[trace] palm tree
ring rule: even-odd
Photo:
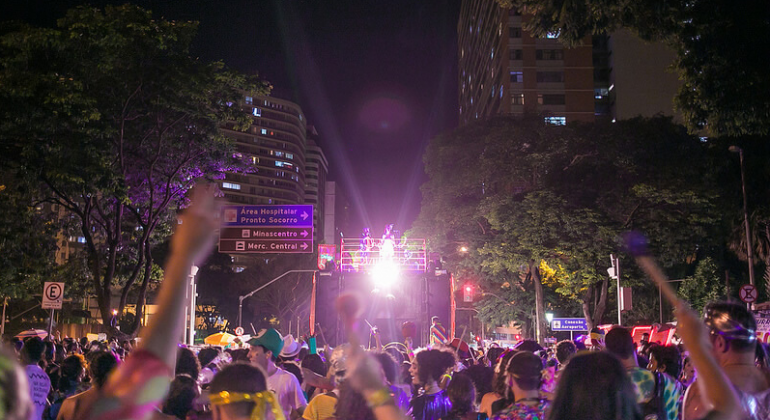
[[[751,240],[754,258],[763,261],[765,269],[763,276],[766,296],[770,297],[770,209],[765,208],[756,211],[751,214],[749,221],[751,232]],[[731,235],[729,245],[730,248],[741,261],[748,261],[745,230],[743,222],[735,226]]]

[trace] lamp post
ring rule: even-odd
[[[744,168],[744,157],[742,148],[734,145],[729,147],[729,152],[736,153],[739,155],[741,178],[742,191],[743,197],[744,217],[746,241],[746,249],[748,260],[749,279],[752,286],[755,285],[753,269],[754,264],[753,259],[753,248],[751,243],[751,239],[747,203],[747,199],[745,179]]]

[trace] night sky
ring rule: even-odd
[[[386,223],[395,223],[399,231],[408,229],[417,216],[421,199],[419,187],[425,179],[421,156],[430,138],[443,131],[450,130],[457,125],[457,86],[456,29],[460,1],[418,0],[262,0],[252,1],[210,0],[138,1],[132,3],[153,11],[155,16],[176,20],[195,20],[200,22],[199,34],[193,46],[193,53],[206,60],[222,60],[231,68],[248,73],[256,72],[275,86],[275,95],[298,102],[321,136],[321,144],[330,161],[331,179],[345,183],[352,206],[352,232],[345,232],[346,236],[358,236],[363,225],[369,225],[376,237]],[[96,6],[125,3],[121,1],[98,1],[6,0],[1,20],[18,19],[38,25],[52,25],[68,8],[87,3]]]

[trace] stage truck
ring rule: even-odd
[[[317,281],[316,312],[316,334],[320,346],[325,342],[333,346],[345,341],[343,328],[332,304],[341,293],[354,292],[360,295],[364,305],[362,317],[357,330],[364,343],[374,346],[374,328],[379,331],[383,346],[389,343],[403,343],[410,338],[415,347],[428,345],[431,317],[438,316],[450,338],[454,337],[455,321],[454,316],[455,308],[453,284],[450,273],[441,269],[438,254],[427,253],[425,239],[397,238],[392,225],[388,225],[382,238],[372,238],[367,228],[361,238],[343,239],[337,257],[337,270],[320,275]]]

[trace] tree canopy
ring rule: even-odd
[[[175,210],[184,206],[186,193],[199,178],[221,178],[225,171],[239,169],[232,155],[232,142],[219,132],[222,124],[244,129],[251,123],[246,109],[240,106],[245,94],[267,94],[269,86],[253,77],[227,70],[221,62],[205,63],[190,55],[189,47],[198,26],[194,23],[153,19],[149,11],[129,5],[99,9],[81,7],[69,11],[54,28],[18,27],[0,37],[0,144],[0,161],[15,175],[38,185],[50,205],[75,222],[75,236],[82,237],[92,291],[96,294],[103,320],[108,321],[111,313],[111,296],[116,286],[119,291],[118,311],[122,312],[135,291],[137,328],[150,280],[160,275],[151,250],[171,234]]]
[[[715,207],[717,194],[708,172],[707,145],[664,117],[561,127],[546,125],[540,116],[520,118],[503,116],[469,125],[432,139],[424,157],[429,180],[422,186],[423,206],[413,231],[428,238],[430,248],[441,252],[458,279],[479,284],[491,296],[483,300],[478,314],[487,321],[515,321],[526,325],[532,321],[533,285],[544,284],[544,303],[568,312],[559,316],[575,316],[579,310],[591,326],[603,322],[614,287],[609,287],[609,254],[620,252],[619,235],[626,230],[642,230],[650,236],[652,248],[667,268],[684,263],[698,248],[710,245],[710,235],[720,224]],[[643,277],[628,269],[621,281],[627,285],[641,282]],[[456,251],[460,245],[471,249],[467,254]]]

